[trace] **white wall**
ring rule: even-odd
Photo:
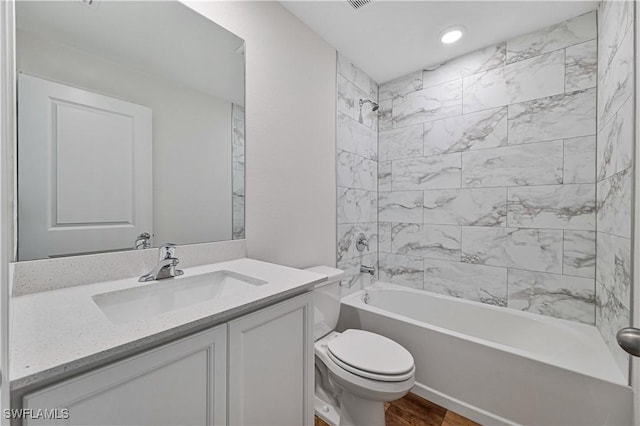
[[[335,265],[336,216],[335,151],[335,50],[276,2],[185,2],[191,7],[246,40],[246,145],[247,149],[246,228],[247,248],[249,257],[297,267],[319,264]]]
[[[18,69],[26,73],[147,106],[153,109],[154,222],[155,246],[167,241],[181,244],[231,240],[232,207],[231,166],[231,103],[126,67],[70,47],[45,40],[30,33],[18,31]]]

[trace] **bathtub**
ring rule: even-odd
[[[595,327],[504,308],[497,307],[385,283],[378,282],[367,288],[343,298],[338,329],[358,328],[381,334],[399,342],[413,354],[416,366],[416,384],[412,392],[482,424],[567,425],[632,425],[633,393]]]

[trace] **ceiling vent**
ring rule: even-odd
[[[370,3],[371,3],[372,0],[347,0],[350,5],[355,9],[358,9]]]

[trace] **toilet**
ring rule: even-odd
[[[328,276],[328,280],[316,285],[314,291],[315,409],[316,415],[332,426],[385,426],[384,403],[401,398],[411,389],[414,383],[415,369],[413,357],[406,349],[389,338],[363,330],[349,329],[341,333],[334,330],[339,318],[341,293],[340,282],[344,275],[344,271],[324,266],[317,266],[306,270]]]

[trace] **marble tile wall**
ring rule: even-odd
[[[615,335],[620,328],[630,325],[631,285],[631,248],[633,185],[634,91],[634,46],[634,1],[602,1],[598,9],[597,70],[597,123],[598,127],[596,157],[596,216],[597,240],[595,268],[596,272],[596,325],[623,373],[628,375],[629,357],[617,345]]]
[[[376,266],[377,261],[378,233],[377,223],[378,217],[378,118],[370,104],[359,105],[360,99],[378,102],[378,84],[342,55],[338,53],[337,60],[337,249],[337,267],[346,273],[343,289],[344,295],[358,289],[363,280],[353,281],[358,276],[360,265]],[[362,233],[368,240],[370,246],[361,253],[356,248],[357,236]]]
[[[596,165],[596,139],[598,79],[596,11],[449,61],[433,71],[420,71],[380,85],[378,189],[379,274],[381,280],[491,304],[592,324],[596,322],[596,262],[596,232],[596,224],[607,223],[612,230],[627,226],[623,214],[616,207],[626,197],[613,190],[630,186],[630,179],[623,175],[605,184],[612,196],[596,198],[596,173],[609,177],[630,161],[630,150],[608,148],[610,162]],[[606,110],[614,120],[605,133],[611,139],[631,131],[623,119],[631,112],[614,110],[622,95],[616,94]],[[353,218],[360,220],[370,216],[367,188],[362,186],[361,209]],[[611,58],[620,71],[628,69],[624,60]],[[612,296],[622,291],[621,287],[608,286]],[[615,240],[607,246],[615,249]],[[607,306],[617,306],[608,299]]]
[[[243,107],[232,103],[232,210],[232,239],[245,239],[245,112]]]

